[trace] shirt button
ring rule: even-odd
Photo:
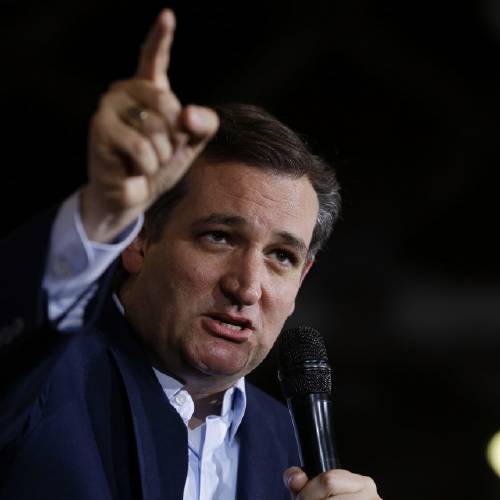
[[[175,402],[180,406],[182,406],[185,402],[186,400],[186,396],[183,394],[179,394],[175,396]]]

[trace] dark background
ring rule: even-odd
[[[307,137],[313,149],[335,164],[343,189],[343,217],[303,289],[292,324],[309,324],[325,334],[334,371],[337,436],[343,466],[375,478],[384,499],[415,500],[499,500],[500,482],[485,461],[485,446],[490,436],[500,428],[500,306],[498,224],[500,144],[500,4],[494,0],[456,1],[345,0],[334,2],[197,2],[184,0],[170,2],[179,19],[170,74],[173,86],[183,102],[208,103],[235,100],[260,104]],[[100,95],[112,81],[133,74],[140,42],[163,3],[120,1],[2,1],[2,47],[1,105],[2,125],[2,234],[67,195],[85,180],[86,125]],[[281,398],[273,356],[250,378],[274,395]]]

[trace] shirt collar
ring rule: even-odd
[[[245,381],[243,377],[236,381],[234,385],[225,391],[223,399],[220,417],[228,422],[229,430],[229,441],[232,442],[240,425],[244,415],[246,407],[246,396]],[[192,416],[194,409],[194,404],[190,395],[184,388],[183,384],[174,378],[160,371],[153,367],[153,370],[162,388],[170,403],[176,410],[186,424]]]
[[[232,409],[232,420],[229,432],[229,441],[232,442],[238,430],[244,415],[247,401],[246,397],[245,380],[243,376],[237,381],[233,387],[226,391],[223,402],[222,413],[224,413],[225,404]],[[232,391],[231,395],[227,396],[229,391]],[[226,396],[228,400],[226,404]]]

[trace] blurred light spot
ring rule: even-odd
[[[488,444],[487,449],[487,459],[489,464],[498,476],[500,477],[500,430],[492,437]]]

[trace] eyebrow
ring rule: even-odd
[[[308,248],[304,241],[300,238],[298,238],[292,234],[286,231],[284,231],[277,234],[283,239],[285,243],[292,247],[305,258],[308,252]]]
[[[220,213],[213,213],[208,216],[200,219],[194,222],[193,226],[201,226],[211,224],[217,224],[235,227],[247,225],[247,221],[244,217]],[[283,242],[292,247],[304,257],[308,254],[308,248],[304,241],[287,231],[281,231],[276,234],[283,240]]]
[[[230,215],[222,213],[213,213],[206,217],[196,220],[194,224],[196,225],[215,224],[219,224],[231,226],[241,226],[246,225],[247,222],[246,219],[240,216]]]

